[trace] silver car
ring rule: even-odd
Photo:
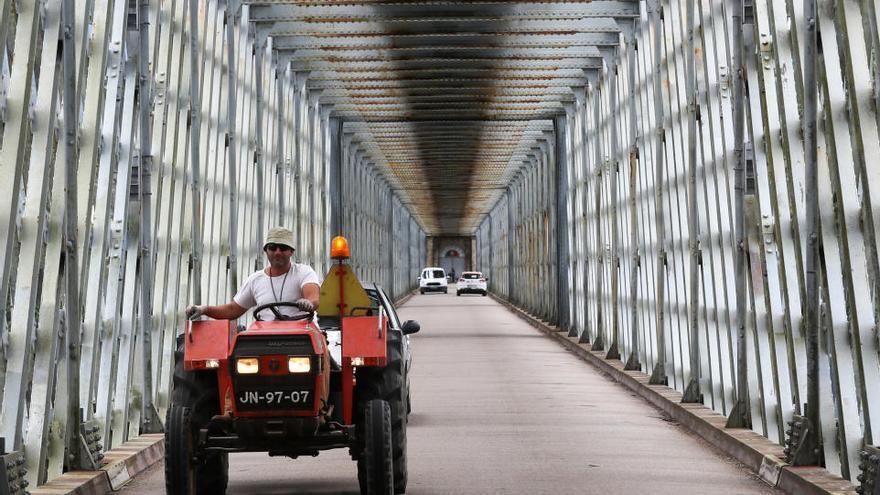
[[[370,298],[376,311],[381,306],[389,318],[391,329],[403,332],[403,357],[405,365],[404,375],[406,396],[407,414],[411,413],[411,408],[410,380],[409,375],[412,363],[412,354],[409,334],[418,332],[420,328],[419,324],[413,320],[408,320],[405,322],[401,322],[391,301],[382,287],[373,283],[363,283],[362,285]]]

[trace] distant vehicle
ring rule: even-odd
[[[434,291],[448,293],[448,286],[447,277],[444,269],[439,267],[427,267],[422,270],[419,280],[420,293],[425,295],[425,292]]]
[[[487,278],[480,272],[468,271],[470,272],[463,272],[457,283],[456,291],[456,295],[459,296],[463,293],[477,293],[483,296],[487,296]]]

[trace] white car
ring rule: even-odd
[[[420,293],[425,295],[425,292],[434,291],[446,293],[448,292],[448,286],[447,277],[444,269],[437,267],[427,267],[422,270],[419,280]]]
[[[463,293],[478,293],[483,296],[487,296],[487,279],[481,272],[467,271],[462,273],[456,284],[456,295],[459,296]]]

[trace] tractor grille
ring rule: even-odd
[[[316,375],[321,368],[321,356],[315,354],[308,334],[292,336],[270,336],[240,337],[236,343],[230,363],[230,367],[237,410],[246,412],[279,411],[299,411],[312,410],[314,406],[315,383]],[[241,375],[236,372],[235,361],[241,357],[259,357],[261,356],[279,356],[277,367],[271,374],[265,374],[263,369],[257,374]],[[287,363],[286,356],[310,356],[312,372],[295,374],[286,373]]]
[[[234,355],[239,356],[256,356],[274,354],[303,355],[313,355],[313,349],[310,337],[307,335],[293,335],[291,336],[256,336],[252,337],[240,336],[236,343],[234,351]]]

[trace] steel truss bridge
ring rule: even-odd
[[[474,267],[488,274],[492,292],[636,371],[727,417],[728,428],[748,428],[783,447],[792,465],[817,465],[856,484],[862,471],[877,473],[880,437],[880,263],[878,259],[880,168],[880,13],[872,0],[606,0],[559,2],[438,2],[350,0],[0,0],[0,362],[0,431],[9,460],[21,455],[31,489],[71,470],[92,468],[102,453],[144,433],[160,432],[169,397],[172,348],[187,304],[226,301],[249,273],[262,266],[261,240],[268,227],[285,224],[295,231],[298,259],[326,273],[330,238],[340,232],[351,240],[354,267],[363,279],[379,281],[397,298],[414,290],[419,270],[437,258],[427,247],[453,236],[474,238]]]

